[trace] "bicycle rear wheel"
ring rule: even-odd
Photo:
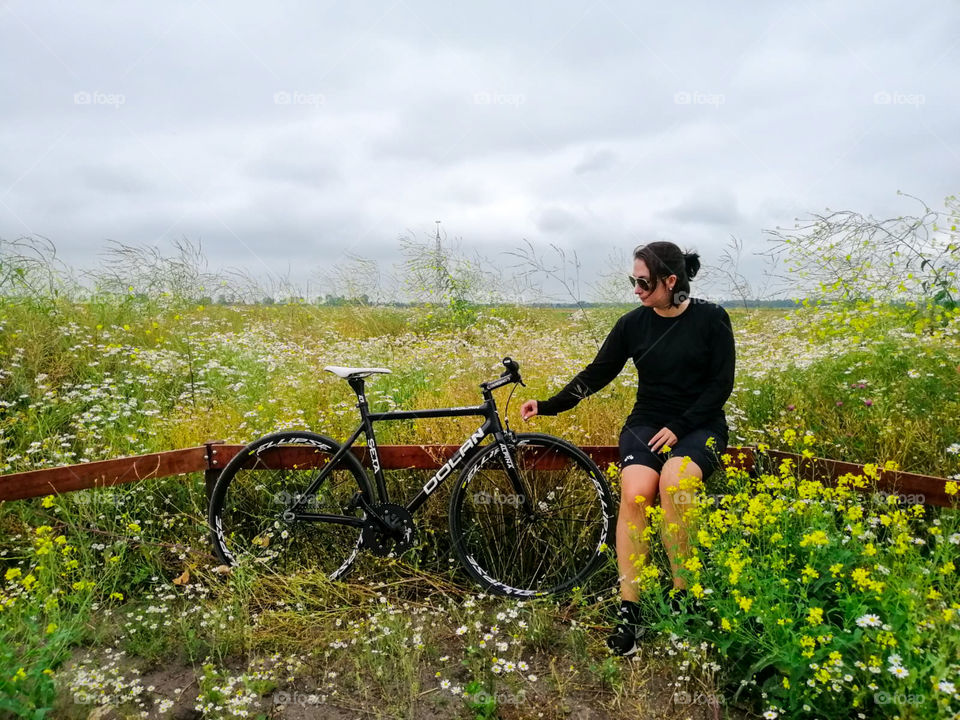
[[[214,550],[221,562],[231,565],[251,561],[262,568],[288,572],[303,568],[319,570],[332,579],[339,579],[349,570],[360,548],[363,510],[347,507],[358,491],[372,501],[368,478],[358,460],[349,452],[326,476],[309,498],[303,494],[340,447],[336,442],[321,435],[304,431],[285,431],[264,436],[244,448],[226,465],[214,488],[208,510]],[[304,500],[297,508],[295,517],[284,518],[284,514],[299,498]]]
[[[562,439],[543,434],[518,434],[505,457],[501,443],[490,444],[464,468],[451,496],[449,521],[454,550],[466,571],[476,581],[495,594],[526,597],[559,593],[583,582],[603,561],[603,546],[613,537],[615,517],[614,502],[604,475],[584,452]]]

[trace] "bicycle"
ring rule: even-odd
[[[530,597],[559,593],[583,582],[602,563],[604,547],[614,532],[614,502],[605,476],[585,452],[561,438],[538,433],[515,433],[501,420],[492,392],[500,386],[522,384],[518,363],[507,356],[500,378],[480,384],[483,400],[481,405],[434,409],[370,412],[364,392],[364,378],[390,369],[328,366],[324,369],[346,380],[357,396],[361,423],[345,443],[308,431],[283,431],[263,436],[243,448],[224,468],[212,492],[208,513],[214,549],[221,562],[235,566],[246,557],[269,566],[295,561],[316,563],[332,580],[343,578],[363,549],[380,556],[398,556],[413,546],[417,528],[412,517],[458,466],[463,465],[449,499],[449,528],[455,554],[470,578],[495,595]],[[484,423],[470,435],[406,505],[391,503],[379,458],[373,424],[382,421],[481,415]],[[375,492],[361,463],[349,449],[363,432],[375,481]]]

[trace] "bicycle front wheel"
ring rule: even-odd
[[[561,592],[581,583],[602,563],[604,547],[614,532],[615,513],[613,499],[606,479],[591,459],[572,444],[550,435],[517,434],[515,443],[489,445],[464,468],[451,496],[449,521],[454,550],[467,573],[481,585],[498,595],[529,597]]]
[[[288,572],[304,569],[319,570],[332,579],[339,579],[349,570],[360,548],[363,511],[349,505],[357,492],[363,493],[370,502],[372,495],[367,477],[358,460],[349,453],[327,472],[316,489],[306,496],[308,488],[329,463],[340,446],[334,440],[306,431],[285,431],[264,436],[244,448],[227,464],[216,483],[210,500],[209,517],[214,549],[221,562],[231,565],[251,561],[260,568]]]

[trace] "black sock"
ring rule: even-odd
[[[638,602],[634,601],[630,601],[622,600],[618,614],[618,618],[620,622],[628,622],[632,624],[639,624],[640,618],[640,606]]]

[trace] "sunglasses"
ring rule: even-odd
[[[648,279],[643,277],[636,277],[632,275],[627,275],[632,285],[635,289],[638,285],[644,292],[649,292],[653,287]]]

